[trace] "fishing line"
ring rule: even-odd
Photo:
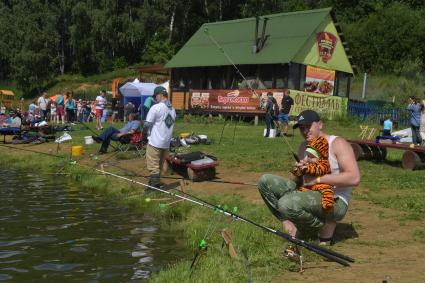
[[[339,253],[305,241],[280,231],[262,225],[242,216],[230,211],[227,211],[220,207],[185,192],[180,192],[184,194],[184,196],[159,188],[154,187],[144,183],[122,176],[106,171],[75,162],[75,164],[108,175],[116,177],[118,179],[125,180],[131,183],[140,185],[178,198],[183,199],[200,206],[220,211],[222,213],[236,220],[241,220],[241,221],[255,226],[267,232],[269,232],[287,240],[295,244],[303,247],[328,259],[338,263],[344,266],[350,266],[349,262],[354,262],[354,259]],[[16,148],[5,145],[0,145],[4,147],[37,153],[55,157],[64,158],[64,157],[42,152],[39,152],[22,148]]]
[[[231,64],[234,68],[235,69],[237,74],[240,75],[244,82],[246,82],[246,83],[248,87],[251,91],[259,100],[259,108],[261,108],[261,99],[260,97],[253,88],[246,78],[235,64],[233,60],[230,57],[225,51],[223,48],[215,39],[209,32],[208,27],[204,27],[204,32],[209,38],[216,46],[219,50]]]

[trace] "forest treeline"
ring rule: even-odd
[[[333,7],[337,20],[341,25],[349,45],[349,52],[353,57],[352,61],[360,71],[394,74],[419,77],[425,69],[425,0],[344,0],[272,0],[268,1],[250,0],[147,0],[43,0],[0,0],[0,80],[13,80],[26,96],[30,96],[54,83],[56,76],[69,73],[87,75],[101,73],[136,64],[153,64],[166,62],[193,34],[204,23],[276,13],[329,7]]]

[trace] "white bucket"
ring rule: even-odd
[[[94,141],[93,140],[92,136],[86,136],[84,137],[85,141],[85,144],[88,145],[93,144]]]

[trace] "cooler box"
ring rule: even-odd
[[[180,154],[170,155],[166,158],[167,162],[171,169],[181,173],[187,173],[189,179],[193,181],[197,181],[210,180],[215,178],[216,172],[216,166],[218,166],[218,163],[213,156],[208,156],[201,152],[194,152],[186,154]]]

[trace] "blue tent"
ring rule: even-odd
[[[136,111],[142,103],[142,106],[147,97],[152,96],[154,90],[158,85],[151,83],[140,83],[137,79],[133,82],[129,82],[125,84],[121,87],[119,89],[124,98],[124,104],[125,106],[130,100],[135,106]],[[143,107],[141,107],[141,118],[143,121],[146,117]]]

